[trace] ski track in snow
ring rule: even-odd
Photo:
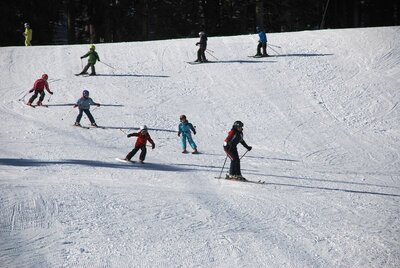
[[[105,44],[95,46],[103,62],[96,63],[97,77],[74,77],[81,68],[79,57],[88,51],[86,45],[0,48],[1,103],[0,162],[0,267],[7,267],[296,267],[400,267],[400,159],[399,91],[400,85],[400,27],[383,27],[268,34],[269,42],[282,46],[278,55],[269,50],[272,57],[256,59],[246,57],[256,52],[257,36],[209,37],[209,46],[218,60],[209,55],[210,63],[193,65],[187,63],[196,57],[195,39]],[[225,156],[221,145],[234,120],[243,120],[245,141],[254,148],[242,160],[242,173],[251,181],[266,181],[265,185],[212,179],[220,173]],[[148,149],[146,164],[117,162],[115,158],[124,156],[132,149],[135,139],[126,137],[127,133],[136,132],[143,123],[147,125],[156,144],[155,150]],[[72,106],[86,88],[94,101],[105,105],[91,108],[95,121],[106,129],[81,129],[72,127],[78,112]],[[50,88],[54,93],[46,108],[29,108],[20,100],[42,73],[49,73]],[[180,114],[186,114],[198,132],[193,136],[201,155],[181,154],[177,129]],[[80,123],[90,125],[85,115]],[[240,146],[240,156],[246,151]]]

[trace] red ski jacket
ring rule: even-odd
[[[31,91],[37,91],[41,92],[45,89],[44,88],[50,93],[52,92],[49,89],[48,82],[45,80],[41,78],[40,78],[36,80],[33,87]]]
[[[137,132],[139,133],[135,133],[129,134],[129,137],[133,136],[137,136],[137,139],[135,144],[135,148],[142,147],[146,145],[147,141],[149,141],[152,145],[154,148],[155,144],[154,142],[148,133],[144,134],[141,132]]]

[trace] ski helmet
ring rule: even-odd
[[[147,132],[148,129],[146,125],[144,125],[140,127],[140,131],[143,132]]]
[[[261,31],[261,28],[258,26],[256,26],[256,31],[259,32]]]
[[[240,121],[235,121],[233,125],[233,128],[242,127],[245,125]]]
[[[83,94],[83,97],[87,97],[85,98],[89,97],[89,91],[88,90],[84,90],[82,94]]]
[[[200,33],[199,31],[199,36],[201,36],[205,35],[205,34],[202,30]]]
[[[186,120],[186,115],[180,115],[180,120],[183,121],[181,120]]]
[[[90,50],[95,50],[95,45],[91,44],[90,46]]]
[[[42,77],[42,79],[47,80],[48,79],[48,75],[47,74],[43,74]]]
[[[29,28],[30,27],[29,23],[24,23],[24,27]]]

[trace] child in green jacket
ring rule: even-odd
[[[84,55],[80,57],[82,59],[86,57],[88,57],[88,63],[84,68],[81,73],[77,74],[78,75],[86,74],[90,66],[91,68],[91,72],[90,74],[91,76],[96,75],[95,68],[95,66],[94,66],[97,60],[100,61],[100,59],[96,51],[95,50],[95,46],[92,44],[90,47],[90,48],[89,52]]]

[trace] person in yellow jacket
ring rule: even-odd
[[[25,30],[23,34],[25,37],[25,46],[31,46],[32,34],[32,29],[31,29],[29,24],[27,23],[24,24]]]

